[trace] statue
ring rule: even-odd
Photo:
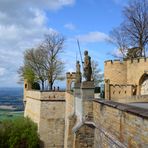
[[[80,64],[78,60],[76,63],[76,83],[81,83],[81,75]]]
[[[86,80],[87,81],[91,81],[92,70],[91,65],[91,58],[92,57],[88,56],[88,51],[84,51],[84,57],[85,55],[84,60],[84,76]]]

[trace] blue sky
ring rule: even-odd
[[[109,32],[115,27],[119,26],[123,19],[122,14],[122,8],[126,5],[128,0],[44,0],[40,1],[32,0],[27,0],[23,1],[17,0],[0,0],[0,87],[5,86],[14,87],[19,86],[17,83],[19,79],[17,74],[17,70],[23,63],[23,52],[28,48],[35,47],[42,41],[44,34],[50,32],[54,31],[59,32],[66,37],[64,52],[61,58],[66,64],[65,72],[70,71],[74,71],[75,67],[76,53],[79,60],[78,46],[77,48],[76,38],[79,39],[82,52],[86,49],[89,51],[89,55],[91,56],[93,60],[98,61],[100,67],[103,73],[104,64],[104,60],[113,59],[109,53],[117,52],[114,46],[106,42],[106,39],[108,39]]]

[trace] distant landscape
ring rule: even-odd
[[[24,109],[23,98],[23,88],[12,88],[6,87],[2,88],[1,86],[0,91],[0,120],[14,118],[18,117],[23,116]]]

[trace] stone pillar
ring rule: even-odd
[[[81,92],[82,104],[83,102],[82,107],[83,111],[82,112],[82,116],[84,121],[93,121],[93,101],[92,101],[94,98],[94,82],[92,81],[85,81],[87,82],[83,82],[81,86]]]
[[[110,99],[110,87],[109,89],[110,85],[110,81],[111,80],[107,79],[105,81],[105,99],[111,100]]]
[[[81,88],[81,83],[75,83],[74,92],[74,99],[75,97],[74,103],[75,101],[74,106],[75,110],[75,114],[77,117],[77,122],[81,122],[82,120],[82,104],[81,91],[80,86]]]
[[[81,100],[81,105],[79,104],[81,107],[81,115],[82,120],[80,121],[78,121],[78,115],[77,118],[77,122],[74,128],[73,127],[74,135],[74,141],[73,148],[80,148],[89,147],[94,148],[94,128],[92,122],[93,124],[93,101],[92,101],[94,98],[94,82],[92,81],[85,81],[87,82],[82,82],[81,85],[80,89],[76,89],[74,90],[78,93],[77,94],[75,93],[77,100],[78,102],[78,99]],[[76,110],[78,110],[80,111],[77,105],[76,103]]]

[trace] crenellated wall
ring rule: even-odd
[[[138,86],[137,91],[138,96],[140,93],[140,80],[144,74],[147,74],[148,70],[148,58],[144,59],[146,58],[139,58],[141,59],[130,60],[132,61],[127,61],[127,70],[128,68],[127,73],[127,83],[129,84],[133,84]]]
[[[25,116],[29,117],[38,124],[38,130],[40,137],[41,141],[41,147],[48,148],[108,148],[112,147],[119,148],[148,148],[148,110],[136,107],[129,105],[123,103],[135,102],[140,102],[140,100],[147,101],[148,96],[138,97],[132,96],[138,93],[137,88],[139,87],[143,73],[147,75],[146,70],[148,66],[148,59],[139,59],[139,60],[115,61],[105,61],[105,82],[108,94],[109,97],[114,99],[116,102],[105,100],[98,100],[94,99],[94,81],[87,81],[74,85],[73,92],[70,87],[75,80],[75,73],[67,73],[67,92],[62,92],[58,91],[46,92],[29,90],[25,87],[24,91],[26,104],[25,109]],[[140,62],[144,65],[139,65]],[[119,102],[124,102],[122,103],[117,103]]]
[[[118,99],[124,96],[140,95],[141,93],[141,79],[142,79],[144,75],[148,75],[148,58],[141,58],[137,59],[132,59],[120,61],[121,60],[113,60],[115,61],[109,60],[104,62],[104,79],[109,83],[105,83],[106,87],[106,91],[105,91],[107,99],[113,99],[118,97]],[[118,86],[117,85],[121,88],[123,88],[124,89],[118,89],[120,88],[116,87],[117,91],[122,93],[124,95],[119,95],[118,93],[114,93],[114,87],[111,87],[114,85]],[[125,88],[121,87],[124,85],[127,86],[126,90],[129,90],[133,93],[129,93],[131,92],[125,94]],[[130,84],[133,88],[133,90],[132,91],[129,87]]]

